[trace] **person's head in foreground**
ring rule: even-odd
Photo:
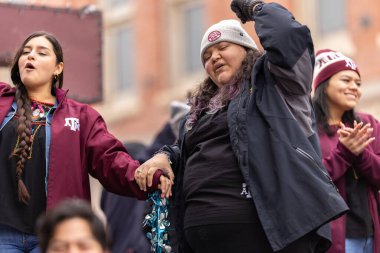
[[[50,253],[61,252],[70,253],[74,252],[99,253],[108,253],[108,239],[105,225],[93,211],[89,203],[80,199],[70,199],[62,202],[55,208],[47,212],[46,216],[41,216],[37,223],[37,233],[42,253]]]

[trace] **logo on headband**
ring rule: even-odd
[[[329,52],[325,52],[319,55],[317,55],[316,60],[316,68],[321,69],[329,66],[333,66],[338,63],[343,64],[345,63],[345,68],[349,68],[356,71],[357,70],[357,66],[355,62],[351,59],[343,55],[342,53],[338,52],[331,51]]]
[[[213,42],[215,41],[221,37],[221,32],[217,31],[215,31],[211,32],[208,36],[208,40],[209,42]]]
[[[350,59],[346,58],[348,59],[345,59],[346,65],[346,67],[348,67],[354,70],[358,69],[357,68],[357,66],[355,62]]]

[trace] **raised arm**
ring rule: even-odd
[[[310,93],[313,73],[314,59],[314,49],[312,40],[309,29],[305,26],[299,23],[287,9],[276,3],[264,3],[263,1],[247,0],[233,0],[231,4],[231,8],[243,22],[250,21],[255,21],[255,30],[266,53],[268,67],[278,83],[279,87],[286,92],[290,94],[302,95]]]

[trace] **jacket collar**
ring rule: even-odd
[[[59,105],[64,101],[66,97],[69,90],[65,90],[57,88],[56,89],[56,98],[58,102]]]
[[[15,88],[10,86],[9,84],[2,82],[0,82],[0,97],[14,96],[15,92]]]

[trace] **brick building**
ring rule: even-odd
[[[174,99],[183,100],[188,92],[205,77],[199,58],[199,44],[204,31],[209,25],[223,19],[236,17],[229,9],[230,0],[14,0],[1,2],[8,2],[70,8],[80,8],[91,4],[96,6],[103,14],[103,100],[93,106],[105,117],[111,131],[119,138],[125,141],[141,141],[148,144],[169,116],[169,103]],[[380,80],[380,15],[375,10],[380,9],[380,1],[368,0],[359,5],[352,1],[344,0],[279,0],[278,2],[290,9],[298,20],[308,25],[312,32],[315,44],[315,49],[328,48],[339,50],[356,59],[362,73],[364,94],[360,107],[380,118],[380,107],[375,99],[380,96],[380,86],[376,85]],[[249,23],[244,25],[259,44],[253,30],[253,24]]]
[[[183,99],[188,91],[203,79],[204,73],[199,61],[199,44],[204,31],[210,25],[222,19],[235,17],[229,8],[230,0],[115,0],[99,2],[99,6],[104,12],[105,61],[106,107],[102,107],[105,116],[110,115],[120,106],[125,107],[125,117],[112,118],[111,126],[117,136],[126,140],[136,139],[149,142],[168,117],[169,110],[168,103],[174,99]],[[364,94],[360,105],[362,110],[372,113],[380,119],[380,107],[376,100],[380,95],[380,85],[376,85],[380,80],[380,15],[374,11],[380,8],[380,2],[371,0],[359,5],[347,0],[283,0],[278,2],[291,9],[295,17],[310,27],[315,43],[315,49],[330,48],[342,51],[356,60],[362,73]],[[258,43],[258,41],[253,31],[253,24],[244,25]],[[122,61],[116,59],[117,55],[125,57]],[[110,101],[120,96],[120,101]],[[115,44],[119,43],[120,49]]]

